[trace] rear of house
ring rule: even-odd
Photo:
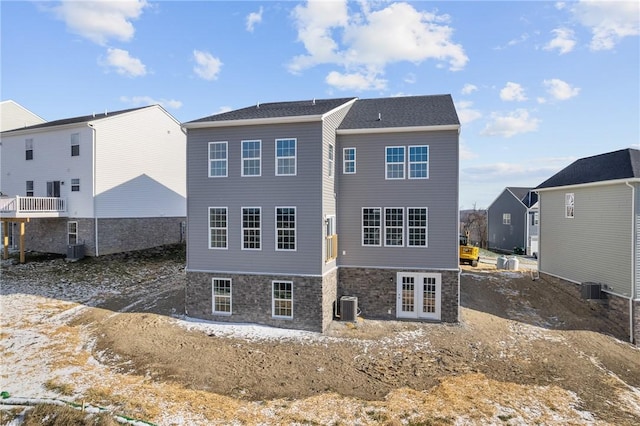
[[[512,253],[532,255],[537,252],[537,204],[536,206],[537,196],[530,188],[520,187],[506,187],[487,209],[487,220],[488,246],[490,250]]]

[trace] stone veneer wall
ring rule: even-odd
[[[90,256],[95,254],[94,235],[95,228],[94,223],[94,219],[88,218],[31,218],[25,228],[25,246],[26,250],[46,253],[65,254],[66,256],[68,243],[67,223],[73,221],[78,223],[78,243],[85,244],[85,254]]]
[[[396,303],[397,289],[396,278],[398,272],[441,273],[441,321],[453,323],[459,321],[459,271],[423,270],[397,270],[369,268],[360,268],[340,267],[338,274],[338,299],[342,296],[356,296],[358,300],[358,307],[361,311],[361,315],[365,318],[375,319],[396,320]]]
[[[328,300],[335,292],[335,274],[329,274],[324,277],[290,276],[285,275],[277,276],[238,274],[207,272],[187,272],[187,279],[185,299],[187,316],[223,322],[236,322],[253,323],[284,328],[321,332],[325,331],[332,319],[332,312],[333,300]],[[272,281],[293,281],[293,319],[272,318]],[[212,314],[212,278],[232,279],[232,315],[218,314]]]

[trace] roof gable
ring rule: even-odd
[[[577,160],[539,185],[537,189],[574,185],[623,179],[636,178],[640,178],[640,150],[630,148],[584,158]]]

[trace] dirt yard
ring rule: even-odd
[[[623,332],[599,316],[600,305],[579,302],[569,293],[552,287],[543,279],[533,281],[528,271],[496,271],[493,265],[483,264],[478,268],[464,267],[461,277],[461,323],[453,325],[374,321],[360,318],[356,324],[335,322],[326,335],[246,325],[216,324],[185,318],[182,311],[184,295],[184,253],[178,248],[65,263],[62,259],[39,259],[23,265],[2,266],[0,354],[0,390],[25,399],[50,398],[89,403],[121,415],[161,425],[196,424],[387,424],[391,425],[500,424],[589,424],[640,425],[640,350],[611,336]],[[20,407],[3,405],[0,424],[6,424],[24,410]]]

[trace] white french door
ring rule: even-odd
[[[397,307],[396,314],[398,318],[434,319],[441,320],[441,274],[435,273],[413,273],[399,272],[397,275]]]

